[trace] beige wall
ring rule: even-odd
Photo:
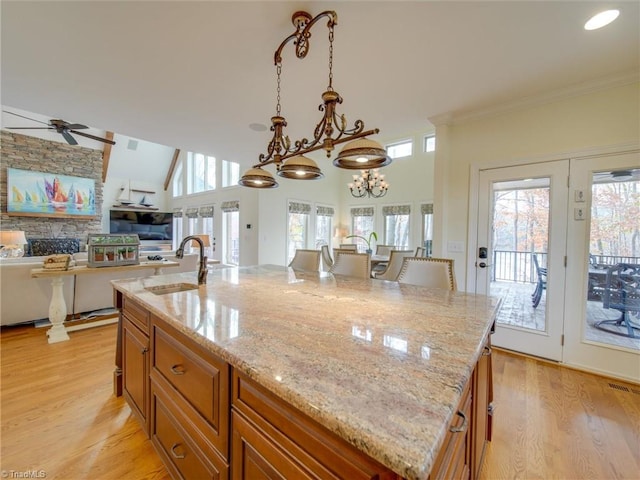
[[[437,237],[434,241],[434,254],[454,258],[456,262],[456,273],[460,288],[464,287],[467,273],[466,253],[453,253],[447,250],[448,242],[463,241],[467,245],[469,210],[470,171],[472,166],[480,167],[516,164],[576,156],[590,150],[607,149],[640,144],[640,83],[630,84],[588,93],[495,115],[480,117],[463,122],[437,126],[436,131],[438,144],[435,169],[435,224]]]

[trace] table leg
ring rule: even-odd
[[[63,277],[54,277],[52,280],[52,295],[49,310],[49,319],[52,325],[52,327],[47,331],[48,343],[54,343],[69,340],[69,338],[64,323],[67,313],[67,309],[64,298],[63,291],[64,280]]]

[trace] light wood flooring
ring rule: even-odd
[[[150,442],[144,435],[124,400],[112,395],[112,376],[116,326],[109,325],[70,333],[71,341],[48,345],[44,330],[26,326],[3,328],[1,332],[1,433],[0,468],[8,478],[19,478],[23,471],[46,475],[47,479],[82,480],[86,479],[105,480],[157,480],[169,478]],[[489,444],[480,480],[513,479],[640,479],[640,386],[627,384],[528,358],[494,350],[495,411],[493,441]]]

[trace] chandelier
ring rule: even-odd
[[[259,162],[246,172],[239,181],[240,185],[256,188],[276,188],[278,184],[272,174],[262,168],[274,163],[278,176],[286,178],[308,180],[320,179],[324,176],[316,162],[304,155],[324,148],[328,159],[337,145],[349,141],[332,162],[334,166],[346,169],[367,169],[385,166],[391,163],[391,159],[380,144],[364,137],[379,133],[378,129],[364,131],[364,122],[357,119],[352,128],[347,128],[346,117],[336,112],[336,106],[344,100],[333,88],[332,81],[334,27],[337,23],[337,14],[333,11],[325,11],[312,18],[308,12],[298,11],[291,18],[296,31],[284,39],[275,52],[274,61],[277,76],[276,113],[271,119],[273,136],[267,147],[266,153],[259,154]],[[309,41],[313,25],[322,18],[327,18],[327,25],[329,32],[329,70],[327,90],[322,94],[322,104],[318,107],[323,114],[322,118],[315,128],[311,139],[305,138],[291,142],[283,131],[287,124],[286,119],[281,114],[281,92],[282,50],[291,40],[295,46],[296,58],[304,59],[309,51]]]
[[[378,169],[371,170],[362,170],[361,175],[353,175],[353,182],[348,184],[352,197],[361,198],[365,196],[377,198],[383,197],[387,193],[389,185],[384,179],[384,174],[380,174]]]

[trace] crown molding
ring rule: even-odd
[[[456,114],[449,112],[427,118],[435,126],[457,124],[484,117],[493,116],[526,108],[544,104],[599,91],[631,84],[640,81],[640,74],[636,69],[620,74],[601,78],[546,92],[539,95],[533,95],[481,109]]]

